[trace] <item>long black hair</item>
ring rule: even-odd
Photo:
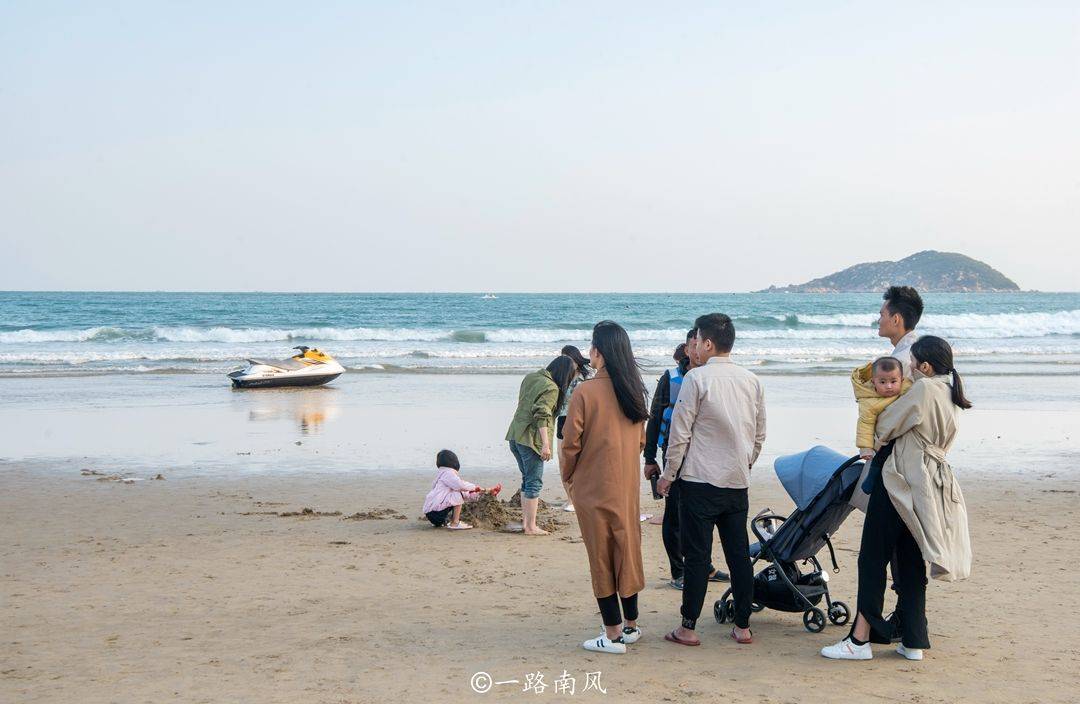
[[[618,404],[624,415],[633,422],[640,422],[648,419],[650,414],[646,402],[647,393],[640,372],[639,367],[632,350],[629,337],[625,329],[613,321],[606,320],[598,323],[594,326],[592,337],[592,346],[603,356],[607,372],[611,379]]]
[[[579,375],[583,378],[587,378],[590,369],[589,360],[584,357],[580,350],[576,346],[570,345],[566,345],[561,350],[561,354],[567,356],[574,362],[577,367]]]
[[[567,356],[561,355],[548,364],[546,369],[551,375],[559,390],[558,399],[555,408],[557,409],[561,408],[565,397],[565,393],[573,377],[578,373],[576,364]]]
[[[973,405],[965,396],[961,377],[954,366],[952,349],[948,342],[937,336],[925,336],[918,339],[912,346],[910,351],[915,361],[919,364],[924,362],[930,364],[936,375],[951,374],[952,378],[952,399],[955,405],[963,409],[970,409]]]

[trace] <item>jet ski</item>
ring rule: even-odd
[[[292,348],[300,352],[289,359],[281,360],[247,359],[247,366],[227,374],[235,388],[256,388],[298,386],[315,386],[324,384],[335,379],[345,371],[344,367],[330,356],[314,348],[300,346]]]

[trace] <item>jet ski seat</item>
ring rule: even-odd
[[[290,371],[307,368],[311,365],[295,358],[291,358],[284,360],[267,360],[250,358],[246,360],[252,364],[264,365],[279,369]]]

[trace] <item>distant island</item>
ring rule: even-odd
[[[910,285],[922,291],[937,292],[996,292],[1021,290],[1016,283],[989,265],[961,254],[926,250],[897,261],[882,261],[857,264],[835,273],[800,284],[780,287],[772,286],[759,292],[829,293],[834,292],[879,292],[892,285]]]

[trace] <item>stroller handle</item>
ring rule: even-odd
[[[786,517],[771,513],[765,513],[763,512],[758,514],[751,520],[750,525],[752,531],[760,544],[764,545],[767,541],[760,531],[758,525],[767,521],[774,520],[778,521],[782,523],[786,521]]]

